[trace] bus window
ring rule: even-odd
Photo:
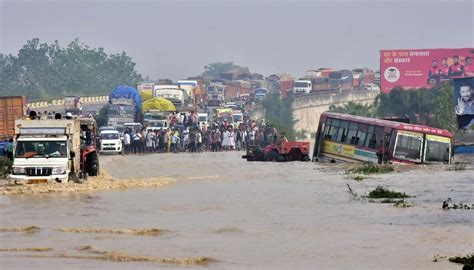
[[[359,146],[363,146],[365,145],[365,141],[367,136],[367,130],[368,128],[366,124],[359,124],[357,136],[356,140],[356,144]]]
[[[375,126],[369,125],[367,131],[367,138],[364,144],[365,147],[374,148],[375,148],[376,144],[376,137],[375,130]]]
[[[336,141],[340,142],[344,142],[347,136],[348,126],[348,122],[343,120],[341,120],[339,129],[337,134]]]
[[[425,160],[427,162],[440,162],[449,163],[450,157],[450,148],[451,144],[449,138],[432,135],[426,135],[426,139]]]
[[[350,122],[349,125],[349,129],[347,134],[346,143],[351,144],[355,144],[356,138],[357,133],[358,125],[357,123]]]
[[[401,131],[397,136],[397,141],[394,152],[394,156],[400,159],[403,159],[417,161],[421,161],[421,149],[423,138],[423,134],[410,132],[410,133]]]

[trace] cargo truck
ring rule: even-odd
[[[14,159],[12,167],[12,174],[8,177],[18,184],[25,184],[54,182],[65,183],[70,180],[77,181],[81,179],[86,180],[88,176],[96,176],[99,172],[99,161],[95,145],[96,127],[94,118],[75,118],[73,119],[47,120],[34,120],[20,119],[15,121],[15,131],[16,143],[14,149]]]
[[[26,113],[26,96],[9,96],[7,97],[0,97],[0,116],[1,120],[0,125],[0,140],[6,140],[14,137],[15,133],[15,119],[24,117]]]
[[[108,118],[107,125],[111,127],[120,128],[122,127],[124,123],[139,122],[141,117],[141,97],[136,89],[132,87],[126,86],[119,86],[113,90],[109,96],[109,105]]]
[[[225,87],[224,82],[220,81],[215,80],[217,81],[211,81],[210,84],[207,89],[207,105],[210,106],[215,106],[219,107],[223,105],[225,102]]]
[[[182,89],[178,88],[155,88],[153,94],[153,98],[160,98],[158,97],[164,98],[172,102],[175,107],[177,111],[185,110],[189,109],[188,104],[188,100],[186,91]]]

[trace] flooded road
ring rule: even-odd
[[[474,210],[441,210],[441,203],[449,197],[456,202],[474,203],[474,170],[448,171],[444,168],[425,167],[382,175],[370,176],[362,181],[354,181],[345,174],[345,165],[310,163],[250,163],[240,159],[242,152],[223,153],[146,155],[140,156],[101,156],[101,168],[116,179],[162,177],[173,180],[164,185],[109,190],[27,195],[0,196],[0,269],[220,269],[460,269],[459,265],[450,263],[444,258],[432,263],[434,255],[447,256],[464,255],[474,251]],[[363,199],[355,199],[348,192],[347,183],[361,196],[378,185],[416,196],[405,200],[416,205],[408,208],[399,208],[389,204],[373,203]]]

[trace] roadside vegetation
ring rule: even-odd
[[[67,95],[78,95],[85,96],[90,95],[107,94],[118,85],[134,85],[142,79],[135,67],[135,62],[125,52],[117,53],[106,53],[104,48],[92,48],[76,39],[63,48],[57,40],[53,44],[41,43],[38,37],[30,40],[19,50],[18,55],[8,55],[0,54],[0,92],[1,96],[16,95],[26,95],[30,101],[54,98],[61,98]]]
[[[387,199],[404,198],[409,198],[413,196],[408,195],[405,193],[394,191],[387,189],[381,186],[377,186],[374,190],[370,191],[368,195],[368,198],[374,199],[389,198]]]
[[[285,97],[283,97],[278,93],[268,93],[263,103],[265,110],[265,115],[266,123],[272,125],[280,132],[284,132],[289,140],[294,140],[297,135],[294,129],[295,120],[293,116],[293,111],[292,106],[293,98],[291,94],[289,94]]]
[[[381,174],[393,172],[394,170],[393,166],[389,165],[383,165],[371,163],[365,163],[363,164],[358,166],[354,168],[348,170],[348,173],[357,174],[366,174],[364,175],[373,174]]]

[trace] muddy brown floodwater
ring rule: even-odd
[[[449,263],[444,256],[465,255],[474,251],[474,210],[441,210],[441,203],[449,197],[456,202],[474,203],[474,175],[472,167],[461,171],[447,171],[445,167],[426,166],[388,174],[371,176],[363,181],[353,181],[344,173],[345,165],[310,163],[249,163],[241,159],[242,152],[223,153],[142,155],[138,156],[101,156],[102,169],[115,179],[172,179],[165,184],[90,191],[85,190],[0,196],[0,269],[273,269],[460,269],[459,265]],[[407,208],[355,199],[348,193],[347,182],[357,194],[364,194],[378,185],[417,196],[405,200],[415,205]],[[432,262],[434,256],[438,256],[438,262]]]

